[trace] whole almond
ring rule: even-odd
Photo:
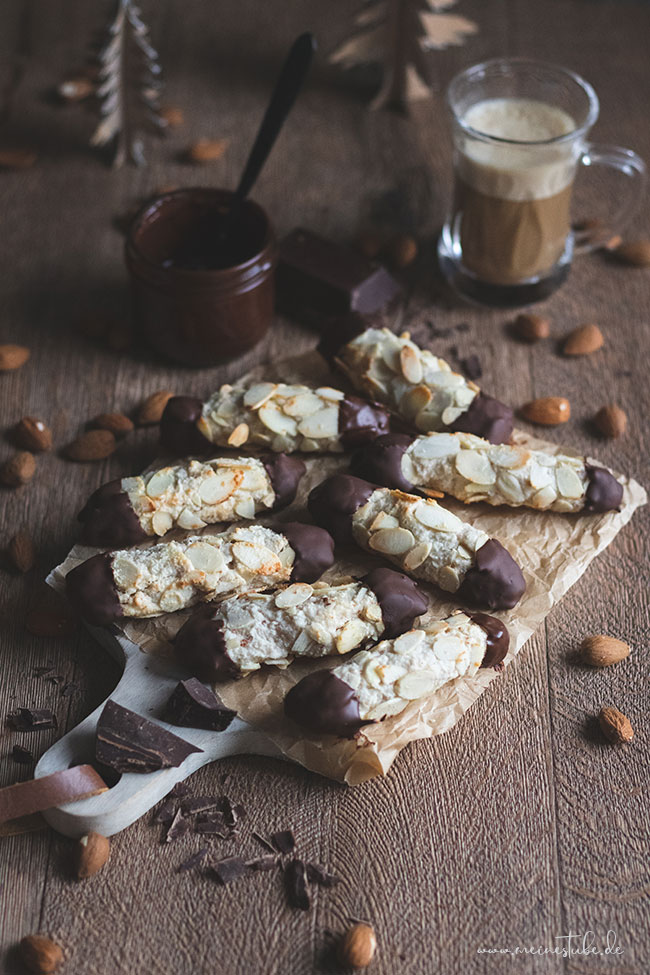
[[[37,161],[37,155],[35,151],[28,148],[19,147],[0,150],[0,168],[19,170],[31,167]]]
[[[187,151],[188,158],[191,162],[199,164],[204,164],[219,160],[224,154],[229,144],[229,139],[223,139],[213,140],[205,139],[201,139],[190,146]]]
[[[88,462],[101,460],[111,455],[116,448],[115,436],[109,430],[101,429],[96,429],[85,432],[65,447],[63,453],[67,459],[77,462]]]
[[[532,401],[524,405],[521,409],[521,413],[524,418],[535,424],[550,426],[557,425],[567,422],[570,417],[570,402],[564,397],[544,397]]]
[[[377,945],[375,931],[370,925],[359,922],[350,927],[341,940],[338,951],[338,957],[341,964],[350,968],[358,969],[367,967],[374,956]]]
[[[50,450],[52,446],[52,435],[50,430],[43,420],[30,416],[25,416],[18,423],[14,429],[13,434],[14,441],[21,447],[33,452],[40,452]]]
[[[83,75],[71,76],[64,79],[57,85],[57,93],[62,100],[66,102],[79,102],[91,96],[94,92],[94,87],[90,78]]]
[[[609,706],[604,706],[599,713],[599,721],[602,732],[609,741],[614,744],[622,744],[630,742],[634,736],[634,731],[628,718],[616,708]]]
[[[110,841],[99,833],[91,832],[78,840],[75,849],[75,874],[78,880],[85,879],[97,873],[106,863],[110,854]]]
[[[30,535],[25,529],[21,529],[10,540],[7,551],[13,564],[18,571],[24,573],[28,572],[35,565],[35,549]]]
[[[57,607],[38,607],[28,612],[25,625],[28,632],[35,636],[42,637],[67,637],[72,635],[76,632],[78,623],[75,617],[71,614],[64,603]]]
[[[639,239],[641,240],[626,242],[621,244],[616,248],[614,252],[617,258],[622,262],[631,266],[638,267],[646,267],[650,266],[650,239]]]
[[[136,422],[138,426],[144,426],[153,425],[159,423],[168,401],[174,395],[172,392],[163,390],[152,394],[144,400],[139,409],[137,415]]]
[[[160,111],[160,115],[170,128],[175,128],[184,125],[184,115],[182,110],[178,107],[169,105],[171,106],[163,106]]]
[[[532,313],[520,313],[516,319],[514,325],[514,330],[517,336],[522,340],[531,343],[548,338],[550,333],[550,325],[549,320],[539,315]]]
[[[415,239],[409,235],[405,234],[399,234],[392,239],[388,247],[388,259],[393,266],[399,269],[405,268],[414,262],[418,253],[418,245]]]
[[[20,451],[15,454],[4,463],[0,469],[0,482],[6,486],[11,487],[17,487],[28,483],[34,475],[36,468],[36,462],[32,453],[25,451]]]
[[[34,975],[50,975],[58,970],[64,959],[62,948],[52,940],[42,935],[29,935],[22,939],[18,948],[18,954],[21,962],[25,969]]]
[[[110,431],[116,439],[122,438],[134,430],[134,425],[130,418],[121,413],[117,412],[115,413],[105,413],[97,415],[92,422],[92,426],[101,429]]]
[[[604,346],[604,338],[598,326],[594,324],[585,324],[572,331],[567,337],[564,342],[562,350],[564,355],[571,356],[579,356],[591,354]]]
[[[596,426],[603,436],[613,439],[623,435],[627,427],[627,417],[625,412],[620,407],[615,404],[610,404],[601,408],[595,415],[594,422]]]
[[[0,371],[9,371],[17,369],[26,363],[30,356],[30,350],[26,347],[13,344],[2,344],[0,347]]]
[[[622,661],[630,655],[630,649],[629,645],[618,639],[605,635],[598,634],[585,637],[580,645],[579,657],[582,662],[594,667],[606,667]]]

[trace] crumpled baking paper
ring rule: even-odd
[[[438,735],[450,729],[498,675],[493,669],[480,670],[474,678],[457,678],[425,699],[411,702],[401,714],[364,728],[354,740],[306,737],[284,718],[282,706],[285,694],[296,682],[313,669],[337,666],[341,657],[315,661],[295,661],[287,669],[266,668],[242,680],[219,685],[218,692],[224,702],[246,720],[266,733],[289,759],[333,779],[354,785],[388,772],[396,756],[409,742]],[[494,508],[484,504],[468,505],[446,498],[443,505],[503,543],[521,567],[528,587],[520,603],[511,611],[496,614],[506,622],[512,640],[505,663],[507,667],[556,604],[647,500],[645,489],[634,480],[620,477],[625,489],[621,510],[600,515],[572,515],[536,512],[528,509]],[[341,385],[341,379],[332,375],[323,359],[315,352],[300,357],[253,370],[244,379]],[[145,652],[170,654],[170,640],[193,610],[147,619],[120,622],[119,629]],[[349,458],[344,454],[307,458],[308,468],[295,503],[277,515],[259,520],[271,525],[290,520],[309,520],[304,506],[310,489],[332,473],[347,470]],[[323,577],[330,581],[347,575],[360,576],[381,561],[356,549],[337,549],[337,564]],[[420,624],[446,616],[458,606],[452,596],[423,583],[431,604]],[[66,572],[97,551],[76,545],[63,563],[51,572],[48,582],[61,590]],[[558,453],[558,447],[515,430],[514,439],[517,443]],[[219,532],[225,526],[209,526],[205,532]]]

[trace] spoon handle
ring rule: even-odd
[[[307,74],[317,45],[314,36],[307,32],[299,36],[290,49],[275,86],[272,97],[263,119],[235,194],[236,199],[240,201],[246,198],[257,178],[294,103]]]

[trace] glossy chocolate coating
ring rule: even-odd
[[[496,539],[490,539],[476,552],[474,565],[468,570],[456,594],[470,604],[483,605],[493,609],[509,609],[516,605],[526,589],[525,581],[521,570],[508,551]]]
[[[209,441],[200,433],[196,424],[201,415],[203,404],[201,400],[195,397],[179,396],[170,398],[161,417],[160,430],[161,443],[168,450],[177,456],[183,456],[193,453],[202,453],[211,446]]]
[[[115,585],[112,570],[112,557],[107,553],[102,553],[92,557],[71,570],[66,577],[66,593],[73,607],[87,623],[99,626],[107,625],[121,618],[123,613]]]
[[[350,468],[353,474],[379,485],[403,491],[407,493],[412,493],[415,486],[405,478],[402,469],[402,459],[407,449],[413,441],[413,437],[403,434],[388,434],[367,445],[354,454]]]
[[[347,449],[353,448],[372,441],[388,432],[390,428],[390,420],[386,409],[376,403],[371,403],[354,396],[347,396],[340,402],[339,413],[339,435],[343,446]]]
[[[290,522],[276,525],[275,530],[283,534],[296,554],[291,576],[291,582],[312,582],[318,579],[334,562],[334,542],[332,536],[322,528],[311,525],[295,522]]]
[[[327,529],[338,543],[344,544],[352,542],[351,524],[352,516],[356,510],[366,502],[376,488],[373,484],[352,476],[339,474],[328,478],[312,490],[308,498],[308,508],[316,523]]]
[[[591,513],[601,513],[606,511],[619,509],[623,495],[623,487],[608,470],[591,466],[587,464],[586,469],[589,481],[587,488],[584,510]]]
[[[117,479],[102,486],[91,495],[85,506],[77,517],[83,524],[80,541],[84,544],[92,546],[110,548],[121,548],[137,545],[148,537],[131,505],[127,493],[121,489],[121,480]]]
[[[514,419],[512,409],[499,401],[480,392],[472,401],[468,409],[459,416],[447,429],[452,432],[466,432],[486,439],[495,444],[507,443],[511,437]]]
[[[214,607],[202,607],[190,617],[178,632],[173,642],[175,655],[181,665],[201,681],[210,682],[220,682],[241,676],[240,670],[227,654],[224,637],[224,625],[222,620],[215,618],[219,610]]]
[[[259,457],[269,477],[275,496],[273,510],[278,510],[292,503],[295,498],[299,483],[306,470],[304,463],[298,458],[281,453],[277,454],[269,454]]]
[[[382,567],[374,569],[359,581],[374,592],[381,610],[384,629],[381,639],[393,639],[412,628],[415,619],[427,611],[428,600],[415,582],[405,575],[394,570]]]
[[[363,725],[370,723],[361,719],[358,699],[353,689],[329,670],[318,670],[299,681],[287,694],[284,701],[285,715],[310,733],[318,735],[329,734],[343,737],[352,738]]]
[[[487,645],[481,667],[497,667],[504,660],[509,648],[509,634],[505,625],[497,618],[481,613],[471,615],[471,620],[483,629],[487,637]]]

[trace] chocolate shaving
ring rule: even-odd
[[[167,702],[161,715],[162,719],[177,726],[198,728],[220,732],[226,729],[236,715],[235,711],[228,709],[214,693],[195,677],[179,682]]]
[[[99,762],[119,772],[132,772],[145,773],[169,767],[178,767],[191,754],[203,750],[192,745],[149,720],[109,700],[102,711],[97,725],[96,748],[96,757]]]
[[[218,798],[207,796],[195,796],[182,799],[181,806],[184,816],[191,816],[207,812],[218,809],[220,802]]]
[[[215,813],[199,815],[194,822],[193,827],[195,833],[202,835],[214,835],[224,839],[228,837],[228,831],[222,812],[215,812]]]
[[[38,666],[33,669],[33,677],[44,677],[51,674],[55,671],[55,667],[50,665],[44,665],[42,666]]]
[[[55,714],[49,709],[33,709],[22,707],[16,711],[9,714],[6,722],[15,730],[29,732],[57,728],[57,720]]]
[[[176,804],[171,798],[163,801],[162,805],[156,810],[154,812],[152,816],[152,823],[168,824],[172,822],[176,814]]]
[[[224,816],[226,824],[233,828],[236,826],[239,820],[245,817],[245,810],[243,806],[239,804],[233,804],[229,797],[223,796],[221,799],[220,803]]]
[[[284,877],[285,889],[289,906],[303,910],[309,910],[310,906],[310,898],[307,886],[306,870],[304,862],[298,859],[292,859],[285,867]]]
[[[254,831],[253,831],[251,835],[262,847],[271,853],[275,854],[276,850],[274,846],[266,839],[260,834]]]
[[[221,884],[225,886],[239,879],[249,872],[249,868],[244,860],[236,856],[232,856],[219,861],[210,868],[210,874]]]
[[[315,883],[320,886],[328,888],[336,885],[340,882],[340,878],[328,872],[322,865],[315,863],[307,863],[306,868],[307,878],[310,883]]]
[[[279,865],[280,861],[277,855],[267,855],[249,861],[245,864],[251,869],[258,872],[267,871],[274,869]]]
[[[185,835],[189,830],[189,823],[184,819],[180,807],[176,812],[170,824],[165,837],[165,843],[169,843],[174,841]]]
[[[78,685],[74,682],[66,682],[60,691],[60,697],[67,698],[73,695],[78,688]]]
[[[461,366],[467,377],[471,380],[476,380],[482,377],[483,373],[482,366],[479,357],[475,354],[468,355],[468,357],[461,359]]]
[[[12,758],[17,764],[28,765],[34,763],[35,758],[31,751],[19,745],[14,745],[12,751]]]
[[[274,832],[271,836],[271,842],[274,848],[279,852],[287,855],[293,852],[296,846],[294,833],[290,830]]]
[[[209,851],[209,847],[206,846],[202,848],[181,863],[177,869],[179,873],[188,871],[198,866],[202,863]]]

